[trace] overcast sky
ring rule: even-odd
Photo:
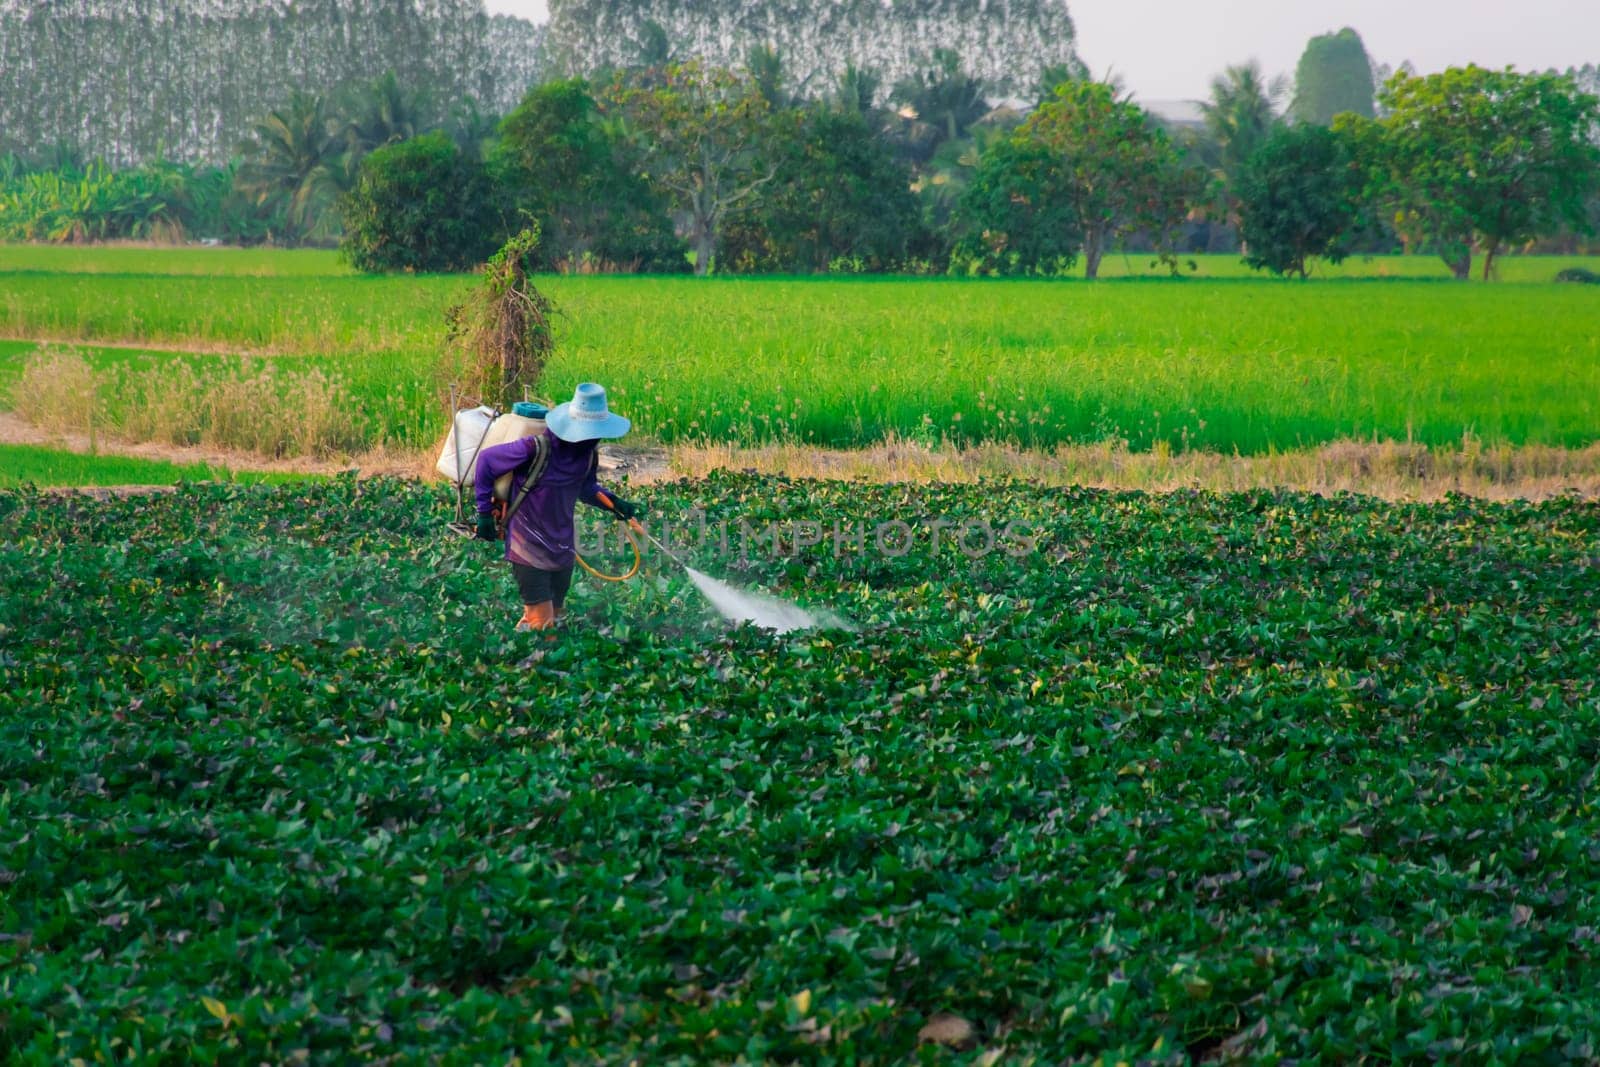
[[[1349,24],[1360,32],[1375,60],[1395,66],[1408,59],[1423,73],[1470,62],[1493,67],[1515,65],[1523,69],[1562,68],[1600,62],[1600,0],[1210,0],[1067,0],[1078,29],[1079,52],[1097,76],[1114,70],[1129,88],[1146,100],[1204,97],[1211,77],[1229,64],[1257,57],[1269,74],[1291,74],[1308,38]],[[544,20],[548,6],[544,0],[487,0],[490,10]]]

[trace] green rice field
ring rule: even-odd
[[[940,441],[1001,440],[1036,446],[1120,438],[1136,449],[1198,447],[1246,453],[1293,449],[1344,438],[1579,446],[1600,437],[1600,288],[1546,282],[1575,259],[1507,258],[1499,285],[1449,283],[1435,258],[1352,259],[1332,277],[1301,284],[1245,276],[1236,257],[1197,258],[1197,276],[1086,283],[1067,281],[550,277],[540,282],[560,306],[560,351],[546,374],[547,399],[562,399],[580,379],[601,380],[644,434],[662,440],[804,441],[849,447],[895,437]],[[332,253],[194,249],[7,247],[0,254],[0,387],[9,390],[42,343],[81,345],[100,371],[185,361],[199,374],[236,373],[242,355],[268,356],[286,374],[319,369],[340,379],[367,442],[419,446],[434,442],[446,419],[432,369],[444,337],[443,312],[472,281],[462,276],[366,277],[351,274]],[[1148,260],[1117,260],[1123,270],[1149,272]]]

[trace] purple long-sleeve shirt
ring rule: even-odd
[[[551,452],[543,476],[511,519],[506,538],[506,558],[511,562],[546,570],[560,570],[572,566],[576,557],[574,511],[578,500],[601,508],[597,494],[602,490],[596,478],[598,463],[597,441],[575,443],[563,441],[547,430],[543,439]],[[511,498],[514,503],[533,455],[536,438],[529,437],[486,448],[478,456],[475,483],[477,508],[480,514],[492,510],[494,482],[504,473],[513,472]]]

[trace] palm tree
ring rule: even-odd
[[[871,70],[857,67],[852,63],[847,63],[845,69],[838,77],[833,95],[834,103],[840,110],[861,115],[864,119],[872,117],[877,108],[877,100],[882,84],[880,76]]]
[[[1057,87],[1068,82],[1086,80],[1090,77],[1087,67],[1079,60],[1075,58],[1071,62],[1050,64],[1041,68],[1035,84],[1035,95],[1037,102],[1041,103],[1049,100],[1054,94]]]
[[[1247,63],[1228,67],[1223,74],[1213,79],[1210,100],[1200,104],[1208,137],[1210,161],[1217,177],[1223,182],[1230,196],[1245,163],[1282,123],[1279,108],[1287,93],[1287,83],[1282,77],[1267,83],[1258,61],[1252,60]]]
[[[787,76],[781,54],[772,45],[754,45],[747,52],[746,69],[754,80],[758,89],[773,110],[789,107],[792,98],[785,87]]]
[[[392,70],[368,86],[352,103],[353,118],[349,122],[346,133],[352,147],[359,156],[386,145],[410,139],[425,131],[426,125],[423,118],[424,104],[421,93],[408,92],[401,88]]]
[[[256,207],[282,210],[289,239],[329,239],[335,230],[331,207],[349,176],[347,126],[331,115],[324,98],[296,91],[287,106],[255,124],[253,137],[242,146],[247,160],[239,172],[237,185]]]
[[[640,27],[640,39],[638,43],[638,66],[647,69],[656,69],[664,67],[672,61],[673,57],[671,43],[666,30],[660,23],[653,20],[646,20]]]
[[[898,102],[909,107],[917,119],[938,128],[940,140],[954,140],[962,137],[971,125],[989,111],[981,80],[963,72],[959,55],[951,49],[939,49],[934,52],[933,64],[897,83],[894,95]]]
[[[452,107],[444,127],[447,133],[466,157],[472,159],[485,159],[492,143],[497,135],[500,119],[495,113],[483,111],[475,97],[465,96]]]

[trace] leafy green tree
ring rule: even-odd
[[[610,92],[610,100],[621,112],[648,155],[640,154],[651,182],[668,197],[674,209],[687,220],[697,275],[710,272],[724,225],[731,213],[758,194],[776,175],[762,148],[771,128],[771,107],[749,74],[705,67],[697,62],[668,65],[658,86],[617,85]]]
[[[766,152],[776,177],[729,223],[723,258],[737,269],[769,271],[824,271],[837,263],[848,263],[852,271],[883,271],[903,261],[919,236],[919,204],[910,189],[911,176],[861,115],[825,107],[816,107],[779,115]]]
[[[1492,277],[1495,257],[1504,249],[1569,226],[1580,232],[1592,232],[1587,203],[1600,186],[1600,148],[1594,136],[1600,125],[1600,99],[1580,91],[1570,75],[1496,71],[1470,66],[1421,77],[1399,72],[1385,85],[1380,98],[1386,117],[1373,123],[1347,116],[1340,124],[1362,148],[1375,198],[1390,205],[1398,230],[1417,232],[1437,249],[1459,279],[1470,275],[1474,242],[1484,250],[1484,279]]]
[[[1228,67],[1223,74],[1213,79],[1209,100],[1201,103],[1209,156],[1216,175],[1230,195],[1230,214],[1236,214],[1237,184],[1247,162],[1282,124],[1277,106],[1287,90],[1281,82],[1268,82],[1256,60]]]
[[[1430,175],[1414,174],[1420,184],[1413,184],[1404,176],[1416,172],[1414,153],[1421,151],[1420,130],[1406,135],[1389,130],[1390,114],[1374,121],[1348,112],[1337,117],[1332,128],[1347,138],[1356,155],[1366,184],[1362,197],[1381,211],[1407,254],[1425,250],[1440,256],[1457,280],[1468,279],[1472,268],[1474,229],[1458,198],[1449,192],[1454,177],[1446,167]],[[1412,140],[1412,147],[1399,152],[1394,141]]]
[[[1135,104],[1118,98],[1112,86],[1096,82],[1070,82],[1057,87],[1055,96],[1030,115],[1014,136],[1047,150],[1057,175],[1049,187],[1064,197],[1081,238],[1087,277],[1095,279],[1103,255],[1118,238],[1135,231],[1147,232],[1158,247],[1166,247],[1203,187],[1203,173],[1185,164],[1163,129]]]
[[[960,233],[952,253],[952,270],[990,274],[1061,274],[1076,262],[1083,242],[1072,189],[1067,187],[1068,176],[1053,153],[1043,144],[1025,136],[1006,136],[995,141],[979,158],[974,177],[960,194],[953,226]]]
[[[607,122],[586,80],[570,79],[536,86],[503,122],[491,162],[517,211],[538,221],[544,236],[535,254],[544,257],[542,266],[563,269],[614,269],[674,271],[685,265],[684,245],[673,235],[666,203],[641,174],[643,164],[619,123]]]
[[[505,225],[488,172],[481,161],[465,156],[447,134],[438,131],[377,149],[363,159],[355,189],[340,201],[345,231],[341,249],[354,267],[365,272],[462,271],[483,262],[503,238]]]
[[[324,97],[295,92],[286,107],[273,112],[255,125],[253,136],[243,147],[245,160],[235,183],[259,211],[282,212],[288,240],[327,241],[335,231],[337,220],[334,207],[349,175],[349,153],[344,124],[332,114]]]
[[[1336,33],[1323,35],[1311,39],[1298,64],[1290,113],[1295,122],[1328,126],[1335,116],[1347,112],[1370,118],[1375,115],[1375,86],[1372,61],[1359,34],[1350,27]]]
[[[1359,224],[1363,183],[1354,151],[1344,135],[1322,126],[1302,125],[1278,129],[1241,168],[1237,189],[1240,207],[1241,234],[1247,248],[1246,262],[1254,268],[1307,278],[1311,259],[1322,258],[1338,264],[1348,253],[1348,242]]]

